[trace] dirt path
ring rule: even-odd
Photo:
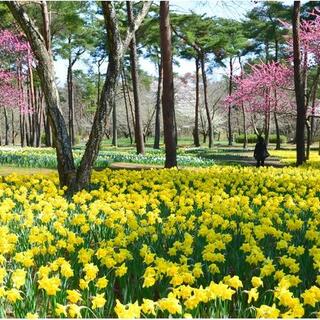
[[[164,167],[163,165],[144,164],[131,163],[121,162],[115,162],[110,164],[109,168],[114,169],[118,169],[137,170],[145,170],[156,169],[160,169]]]
[[[217,165],[226,165],[231,164],[229,165],[252,166],[256,166],[256,161],[252,158],[240,156],[239,157],[233,156],[231,157],[225,157],[217,159],[213,158],[213,159]],[[130,163],[121,162],[116,162],[110,164],[109,168],[116,170],[124,169],[129,170],[140,170],[161,169],[165,167],[163,165],[145,164]],[[274,167],[281,168],[285,166],[285,165],[281,163],[279,159],[274,157],[269,157],[265,162],[265,167]]]

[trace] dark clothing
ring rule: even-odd
[[[264,159],[262,160],[258,160],[257,158],[257,166],[256,164],[257,167],[264,166]]]
[[[256,144],[254,152],[254,157],[257,161],[257,167],[262,166],[264,166],[264,161],[269,155],[268,151],[267,150],[266,144],[264,141],[260,141]]]

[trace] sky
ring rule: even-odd
[[[239,20],[243,18],[246,12],[253,8],[255,2],[248,0],[237,1],[229,0],[206,0],[208,1],[200,0],[196,1],[186,0],[170,0],[170,10],[171,10],[177,13],[186,13],[193,11],[198,14],[205,14],[208,16],[213,16],[229,18]],[[194,61],[184,60],[186,59],[177,59],[180,65],[173,65],[173,72],[183,75],[186,73],[194,73],[195,65]],[[59,85],[63,85],[66,81],[67,73],[67,60],[63,60],[59,59],[55,64],[56,75],[58,79]],[[147,59],[140,58],[139,63],[141,68],[151,75],[157,76],[156,66]],[[229,71],[222,68],[216,69],[212,78],[215,80],[220,80],[222,76]],[[81,69],[85,71],[88,70],[88,66],[80,61],[75,64],[74,69]],[[102,66],[102,70],[107,68],[107,64]]]

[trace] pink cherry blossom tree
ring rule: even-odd
[[[19,84],[25,80],[25,74],[28,70],[28,68],[33,62],[33,57],[31,53],[31,49],[27,41],[24,40],[22,35],[16,35],[8,30],[0,30],[0,51],[2,58],[0,62],[0,102],[3,107],[8,107],[13,108],[18,107],[21,112],[28,112],[32,111],[25,102],[21,87]]]
[[[20,111],[20,115],[24,116],[25,114],[32,113],[32,106],[27,103],[31,99],[25,99],[23,87],[34,63],[33,57],[31,53],[31,49],[28,43],[24,38],[23,35],[17,35],[8,30],[0,30],[0,54],[1,58],[0,63],[0,105],[3,109],[5,122],[5,144],[9,144],[8,137],[8,133],[9,127],[7,109],[12,109],[11,116],[12,114],[12,141],[14,144],[14,138],[15,134],[14,129],[14,123],[13,118],[14,114],[13,109],[17,109]]]
[[[264,117],[264,131],[266,142],[268,142],[271,116],[272,112],[282,113],[292,110],[292,103],[290,103],[292,96],[292,69],[277,62],[272,62],[266,63],[262,62],[256,65],[251,65],[251,73],[234,77],[234,81],[236,88],[232,95],[228,96],[225,100],[226,104],[230,104],[241,107],[243,105],[247,112],[256,113],[263,113]]]

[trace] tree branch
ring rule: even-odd
[[[126,51],[130,43],[135,32],[138,30],[142,23],[146,15],[147,15],[152,4],[152,1],[145,1],[143,5],[143,7],[138,15],[138,16],[133,19],[133,25],[132,25],[127,28],[125,40],[123,42],[123,48],[124,52]]]
[[[175,34],[176,35],[181,39],[183,40],[190,46],[199,54],[201,53],[201,48],[195,43],[191,42],[188,38],[183,35],[179,34],[173,26],[171,23],[171,28]]]
[[[26,34],[29,39],[33,39],[30,42],[31,46],[33,42],[37,43],[37,46],[44,46],[44,39],[39,31],[27,14],[20,3],[17,1],[9,1],[5,3],[9,9],[16,20],[17,21],[19,21],[23,30]]]
[[[85,49],[79,49],[76,53],[74,58],[71,63],[71,66],[73,66],[81,55],[85,52]]]

